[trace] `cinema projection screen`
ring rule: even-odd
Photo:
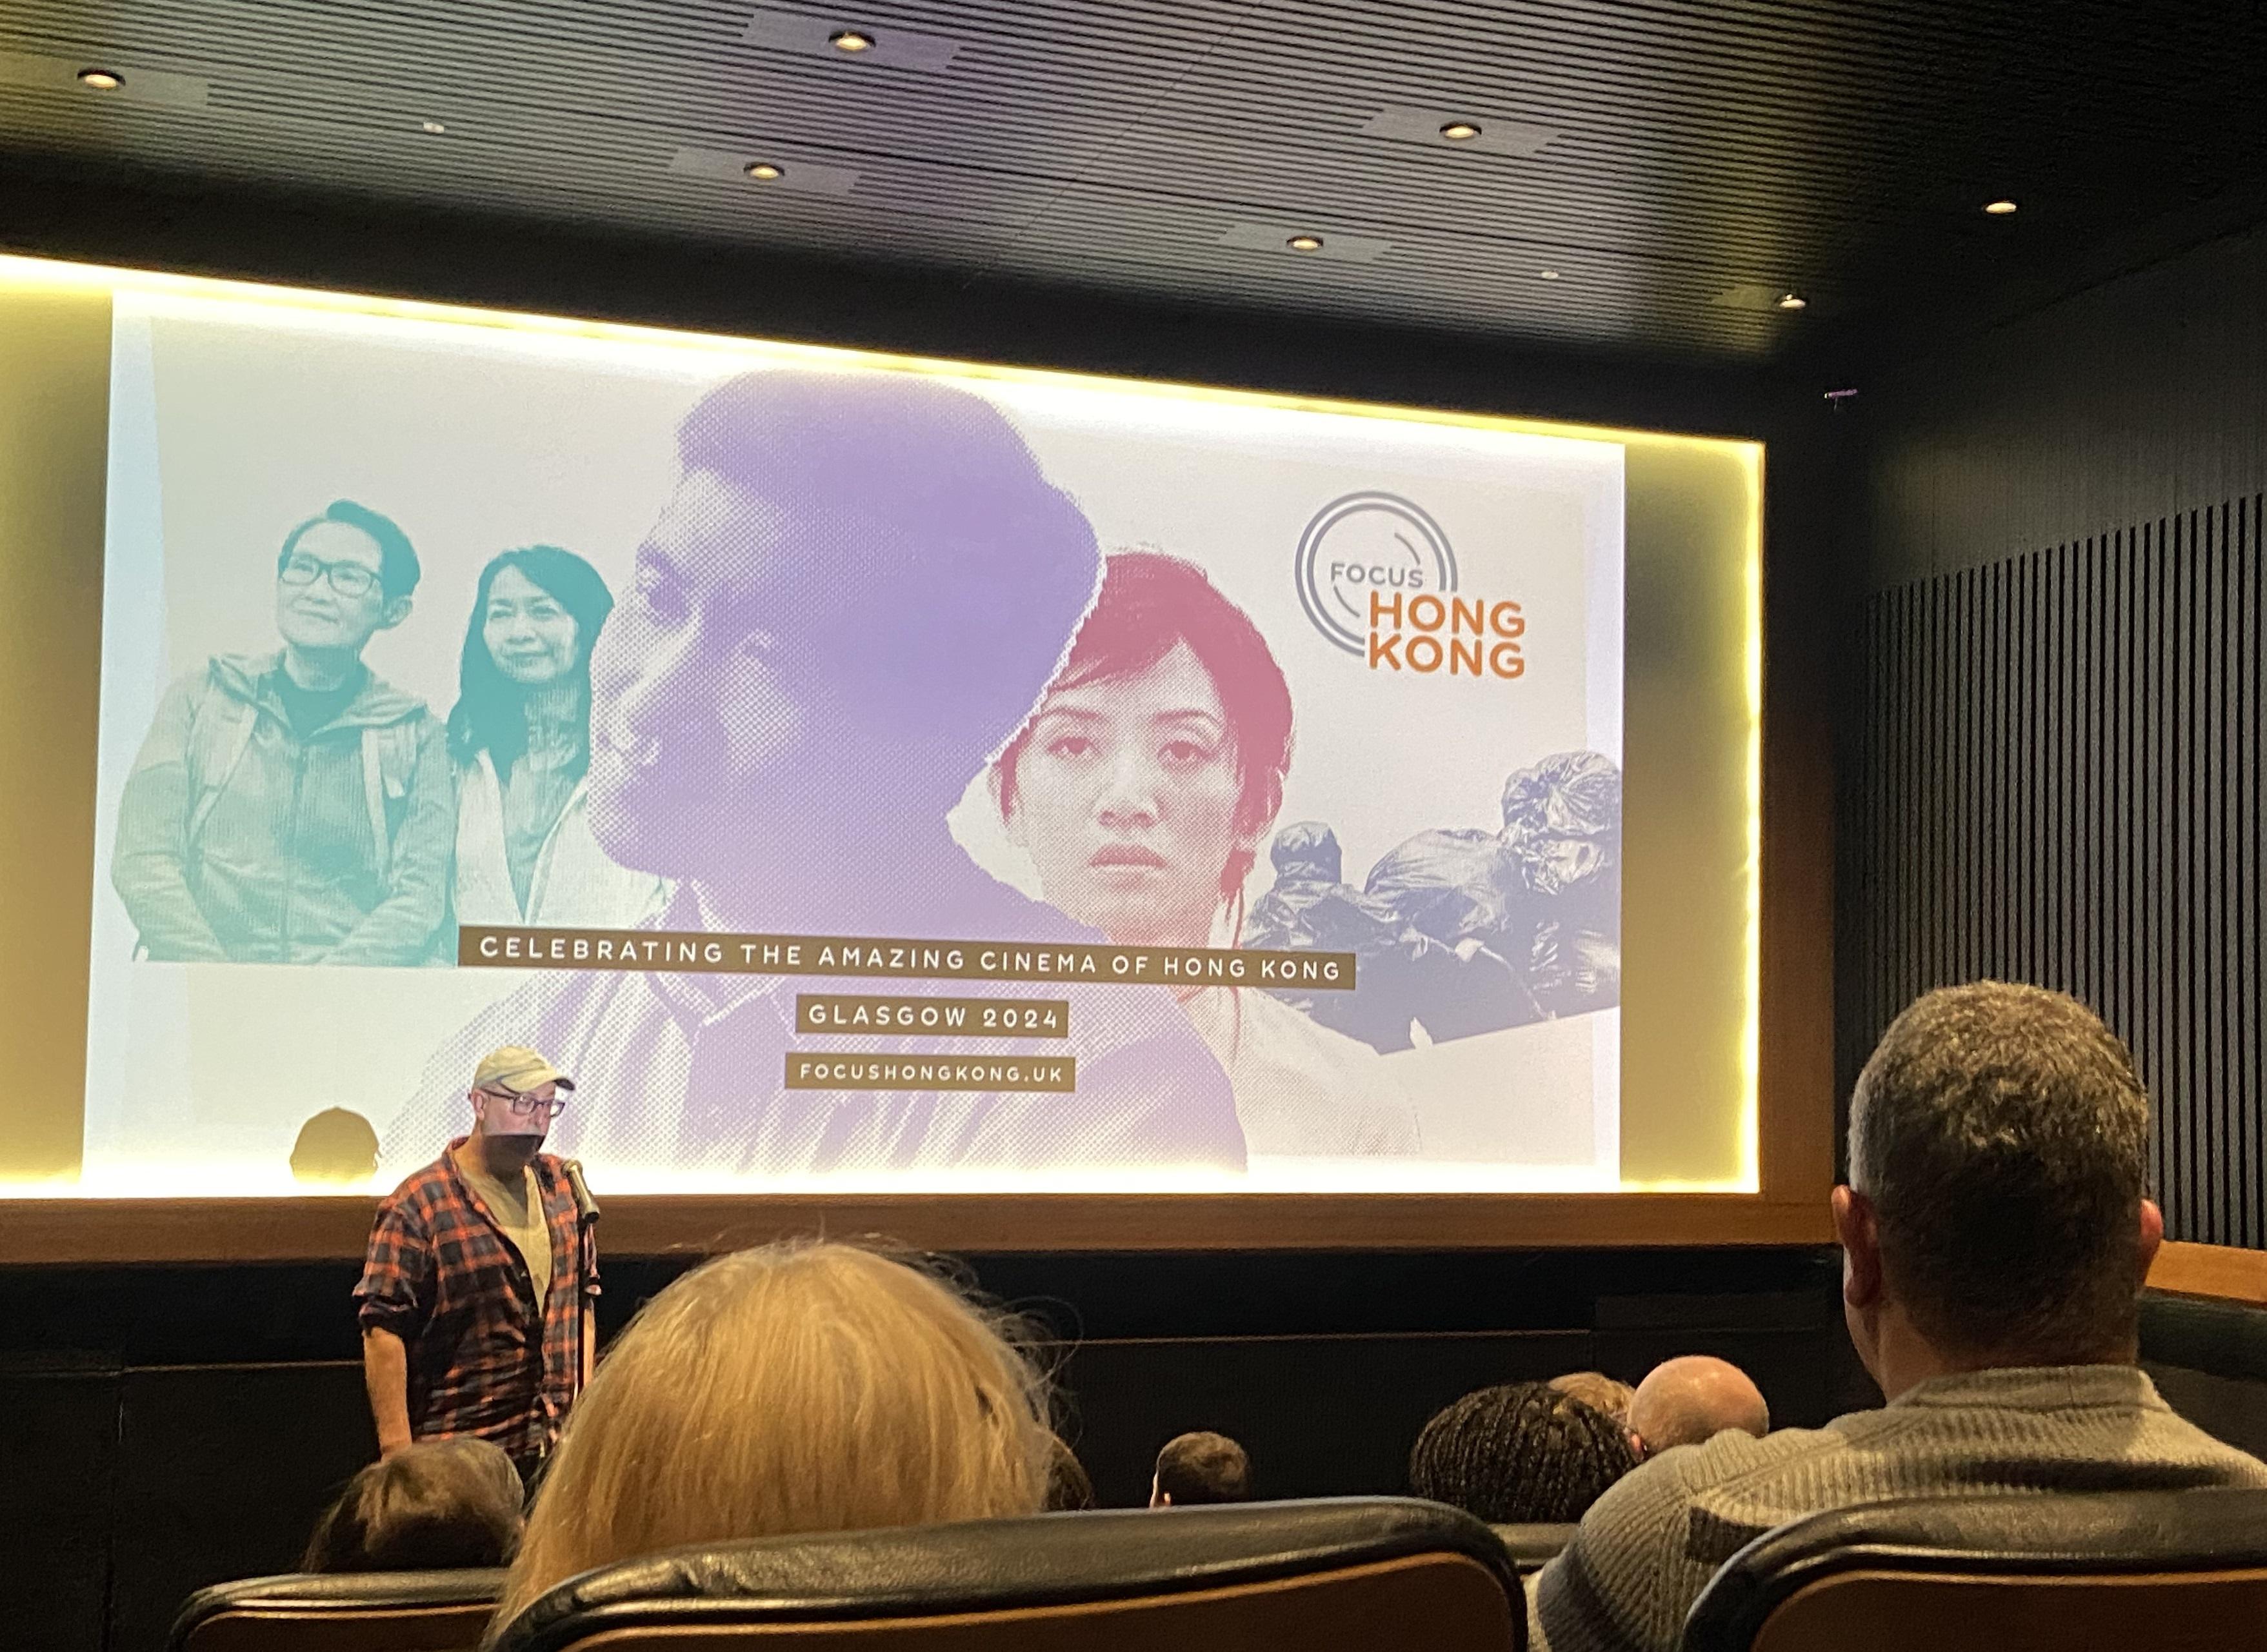
[[[464,1129],[476,1060],[496,1045],[532,1045],[576,1082],[551,1135],[604,1192],[1522,1192],[1756,1187],[1759,475],[1757,445],[1208,390],[18,263],[13,299],[102,306],[86,376],[108,406],[94,817],[84,1093],[35,1099],[83,1109],[77,1176],[9,1192],[273,1194],[387,1187]]]

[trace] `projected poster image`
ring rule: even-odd
[[[578,1083],[552,1139],[612,1188],[1537,1190],[1616,1185],[1620,972],[1623,452],[1618,444],[1030,377],[906,371],[847,355],[690,339],[643,341],[121,293],[116,305],[85,1179],[125,1190],[209,1171],[207,1192],[388,1183],[466,1128],[472,1068],[495,1045],[534,1044]]]

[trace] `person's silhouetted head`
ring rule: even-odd
[[[1240,1502],[1251,1499],[1251,1472],[1248,1456],[1241,1445],[1225,1435],[1210,1432],[1189,1432],[1175,1437],[1163,1448],[1156,1461],[1151,1495],[1151,1508],[1179,1507]]]
[[[522,1479],[504,1450],[481,1439],[457,1438],[416,1443],[358,1472],[317,1523],[302,1562],[304,1571],[325,1573],[495,1568],[510,1560],[523,1530]]]
[[[1596,1499],[1637,1462],[1626,1432],[1608,1415],[1544,1382],[1488,1387],[1462,1398],[1428,1421],[1412,1451],[1408,1477],[1414,1494],[1461,1508],[1489,1524],[1558,1524],[1576,1522]]]
[[[1049,1458],[1045,1507],[1047,1512],[1066,1512],[1094,1509],[1097,1497],[1089,1475],[1068,1444],[1057,1436],[1053,1441]]]
[[[1582,1371],[1565,1374],[1551,1380],[1551,1386],[1592,1406],[1626,1428],[1629,1424],[1630,1407],[1635,1391],[1628,1384],[1596,1371]]]
[[[360,1183],[375,1176],[380,1147],[374,1127],[363,1115],[347,1109],[333,1107],[314,1114],[302,1125],[289,1159],[294,1179],[312,1183]]]
[[[1917,1381],[1948,1371],[2014,1366],[2130,1362],[2137,1355],[2138,1292],[2162,1236],[2162,1215],[2146,1197],[2149,1103],[2127,1048],[2092,1012],[2068,996],[2033,987],[1987,981],[1930,992],[1897,1017],[1866,1065],[1853,1090],[1849,1125],[1850,1184],[1833,1193],[1833,1215],[1845,1253],[1845,1313],[1860,1356],[1891,1399]]]
[[[1639,1384],[1625,1413],[1625,1424],[1637,1439],[1640,1452],[1650,1456],[1679,1445],[1700,1443],[1728,1429],[1763,1437],[1770,1429],[1769,1406],[1754,1382],[1736,1366],[1713,1356],[1691,1355],[1671,1359],[1658,1365]]]

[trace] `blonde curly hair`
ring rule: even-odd
[[[495,1621],[499,1626],[550,1588],[583,1571],[673,1546],[797,1532],[822,1532],[1038,1513],[1044,1501],[1054,1440],[1047,1423],[1045,1381],[1007,1328],[933,1274],[856,1245],[799,1240],[714,1259],[675,1281],[644,1308],[616,1343],[575,1410],[539,1491]]]

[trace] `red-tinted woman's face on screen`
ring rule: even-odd
[[[1242,788],[1235,745],[1217,686],[1187,645],[1179,643],[1156,664],[1134,674],[1050,690],[1016,755],[1007,821],[1012,839],[1032,856],[1048,903],[1122,944],[1194,945],[1209,943],[1226,866],[1243,843],[1236,820]]]

